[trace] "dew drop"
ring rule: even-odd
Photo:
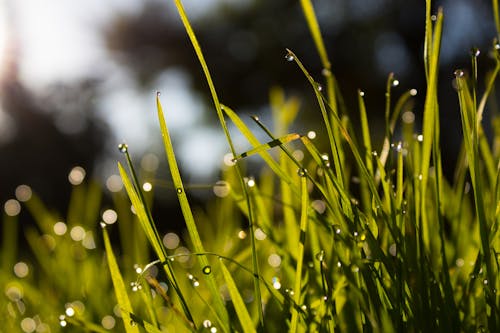
[[[210,265],[206,265],[208,266],[203,267],[202,271],[204,274],[209,275],[212,271],[212,269]]]
[[[316,87],[316,88],[320,93],[323,89],[323,88],[321,84],[317,84]]]
[[[208,328],[210,328],[212,325],[211,321],[207,319],[203,321],[203,327]]]
[[[372,155],[374,156],[378,156],[378,155],[377,151],[372,151]]]
[[[131,326],[135,326],[138,324],[133,320],[131,318],[130,323]]]
[[[177,188],[176,191],[178,194],[182,194],[183,193],[183,189],[181,188]]]
[[[315,131],[310,131],[307,133],[307,137],[312,140],[316,138],[317,135]]]
[[[417,141],[419,142],[423,142],[423,135],[421,134],[417,136]]]
[[[432,20],[430,21],[436,21],[437,20],[437,16],[435,15],[431,15],[430,19]]]
[[[359,91],[359,96],[364,97],[365,95],[366,94],[362,91]]]
[[[488,281],[486,278],[484,281],[483,279],[483,284],[486,285],[488,285]]]
[[[397,87],[399,84],[400,83],[399,80],[395,79],[392,81],[392,87]]]
[[[320,261],[321,262],[325,261],[324,260],[325,254],[324,250],[321,250],[320,252],[316,254],[316,259]]]
[[[281,284],[280,279],[279,277],[274,277],[272,278],[272,282],[273,288],[276,288],[274,289],[279,290],[281,288]]]
[[[454,71],[454,73],[455,77],[460,78],[464,76],[464,71],[460,69],[458,69]]]
[[[496,51],[497,50],[500,50],[500,43],[495,43],[494,47]]]
[[[305,177],[307,174],[307,170],[304,168],[299,168],[297,171],[298,175],[301,177]]]
[[[294,61],[295,58],[294,57],[289,51],[285,56],[285,59],[290,62]]]
[[[417,89],[411,89],[410,92],[411,97],[412,96],[416,96],[418,92]]]
[[[122,143],[118,145],[118,148],[121,153],[126,153],[128,150],[128,145],[124,143]]]
[[[341,230],[340,225],[334,225],[333,227],[335,231],[335,234],[340,234],[341,232]]]
[[[477,47],[473,47],[470,52],[471,56],[476,58],[480,55],[480,51]]]
[[[159,97],[161,96],[161,92],[160,91],[156,91],[156,96]]]
[[[355,273],[359,272],[359,267],[357,265],[353,265],[351,266],[351,270],[354,274]]]

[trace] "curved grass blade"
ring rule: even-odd
[[[220,259],[220,265],[231,299],[242,328],[243,332],[247,333],[256,332],[251,318],[245,305],[241,295],[236,284],[229,271],[222,261]]]
[[[117,262],[112,249],[107,230],[103,227],[103,236],[107,260],[118,304],[121,310],[123,320],[125,329],[127,333],[138,333],[140,332],[137,326],[132,325],[132,320],[129,314],[132,312],[132,308],[127,292],[123,278],[119,270]]]
[[[195,251],[201,253],[205,252],[194,218],[183,184],[174,151],[169,132],[166,124],[164,115],[158,94],[156,98],[158,116],[164,145],[169,167],[178,198],[189,235]],[[214,306],[217,312],[222,320],[219,324],[225,331],[229,332],[229,318],[216,284],[212,274],[204,274],[209,289],[212,295]],[[200,255],[198,258],[200,267],[204,267],[209,266],[209,262],[206,256]]]

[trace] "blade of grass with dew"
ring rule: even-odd
[[[253,323],[249,313],[245,305],[241,295],[235,282],[225,264],[220,259],[220,267],[224,277],[234,308],[241,325],[243,332],[248,333],[252,332],[256,332],[255,328],[253,327]]]
[[[217,114],[220,123],[233,156],[236,156],[236,152],[228,129],[217,93],[202,51],[195,34],[192,28],[181,1],[179,0],[174,0],[175,5],[192,45],[201,66],[207,82],[209,86],[210,91]],[[245,185],[240,166],[236,163],[235,167],[248,209],[251,238],[252,254],[252,259],[254,274],[258,276],[259,272],[259,266],[257,258],[255,239],[254,240],[253,217],[251,211],[251,204]],[[261,293],[259,280],[254,275],[254,290],[258,305],[261,304]],[[260,326],[264,328],[263,314],[263,310],[261,306],[259,306],[259,312]]]
[[[224,113],[230,118],[233,123],[253,147],[257,147],[261,145],[259,141],[237,114],[230,108],[224,105],[223,108]],[[279,164],[277,163],[267,151],[262,151],[258,153],[261,157],[278,177],[284,180],[294,189],[294,193],[299,195],[299,191],[297,187],[293,186],[294,182],[290,176],[280,168]]]
[[[428,79],[426,96],[424,105],[423,126],[423,138],[420,168],[422,177],[420,184],[420,214],[422,233],[425,246],[429,250],[430,242],[429,227],[428,223],[430,223],[427,218],[427,212],[425,207],[426,203],[427,184],[429,177],[431,154],[434,138],[434,132],[435,128],[434,124],[438,116],[437,103],[437,85],[438,75],[439,53],[442,32],[443,18],[443,12],[441,7],[438,12],[435,25],[435,29],[432,36],[427,36],[433,39],[427,43],[431,44],[428,56]]]
[[[280,138],[278,138],[263,144],[240,154],[234,158],[236,161],[241,159],[247,157],[251,156],[262,151],[265,151],[277,146],[280,146],[292,141],[296,140],[300,138],[300,135],[295,133],[291,133]]]
[[[494,17],[495,24],[497,33],[497,38],[500,42],[500,18],[499,9],[498,0],[492,0],[493,13]]]
[[[294,300],[296,304],[300,304],[302,279],[302,272],[304,256],[306,235],[307,230],[308,214],[308,201],[307,180],[305,173],[299,176],[301,176],[300,188],[301,186],[301,207],[300,230],[297,258],[297,263],[295,276],[294,289],[295,293]],[[292,310],[291,322],[289,332],[297,332],[299,315],[298,311],[293,307]]]
[[[108,266],[110,271],[115,293],[117,300],[119,306],[121,310],[124,326],[127,333],[138,333],[140,332],[137,326],[134,325],[132,320],[129,314],[132,312],[132,306],[129,299],[126,288],[117,263],[116,259],[114,255],[106,228],[103,228],[103,236],[107,260]]]
[[[183,184],[170,136],[166,123],[164,115],[158,94],[156,98],[158,117],[165,150],[172,178],[176,191],[188,232],[194,248],[195,252],[201,253],[205,252],[194,218]],[[216,311],[222,320],[219,324],[226,332],[229,332],[229,318],[216,284],[213,274],[204,274],[208,286],[211,293]],[[209,262],[205,255],[197,256],[201,268],[209,266]]]
[[[163,246],[161,238],[160,238],[148,211],[140,197],[122,165],[118,163],[119,172],[124,186],[131,202],[136,212],[139,221],[145,234],[159,259],[164,264],[163,266],[168,279],[178,296],[184,311],[188,319],[193,323],[193,319],[191,313],[184,297],[179,287],[170,262],[167,259],[167,255]],[[127,161],[132,169],[130,157],[127,150],[126,155]],[[134,177],[134,181],[138,183],[137,179]],[[135,176],[133,169],[132,170],[134,176]]]

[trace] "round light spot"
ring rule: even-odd
[[[463,258],[459,258],[455,260],[457,261],[455,262],[457,267],[463,267],[465,263],[464,259]]]
[[[76,226],[71,229],[70,234],[71,238],[75,241],[82,241],[84,238],[86,233],[83,227],[79,226]]]
[[[159,160],[157,156],[156,155],[152,153],[147,153],[149,154],[144,155],[142,159],[141,160],[141,166],[145,171],[149,172],[153,172],[157,170],[159,166]]]
[[[217,181],[215,185],[213,186],[213,190],[214,194],[218,197],[226,197],[230,192],[230,186],[228,182],[224,181]]]
[[[395,243],[394,243],[392,244],[391,244],[389,248],[389,252],[392,256],[396,256],[397,254],[397,247]]]
[[[113,312],[116,317],[121,318],[122,316],[121,310],[119,304],[116,304],[113,308]]]
[[[60,236],[65,234],[67,231],[67,225],[63,222],[58,222],[54,224],[53,229],[55,234]]]
[[[423,135],[421,134],[417,136],[417,140],[420,142],[423,142]]]
[[[256,239],[259,240],[264,240],[267,236],[262,229],[258,228],[256,229],[254,234]]]
[[[37,333],[41,333],[50,332],[50,328],[48,324],[42,323],[41,323],[37,326],[36,331]]]
[[[402,114],[402,121],[407,124],[411,124],[414,123],[415,119],[415,114],[411,111],[407,111]]]
[[[69,182],[73,185],[78,185],[82,183],[85,178],[86,174],[86,170],[79,166],[75,166],[70,172],[68,176],[68,178]]]
[[[108,209],[103,212],[102,217],[103,221],[108,224],[112,224],[116,222],[117,220],[117,212],[111,209]]]
[[[106,186],[109,191],[115,193],[121,191],[123,187],[123,183],[120,176],[118,175],[112,175],[106,179]]]
[[[69,306],[71,307],[67,307],[65,311],[66,315],[70,317],[74,316],[75,314],[75,309],[74,311],[73,307]]]
[[[312,140],[316,138],[317,135],[315,131],[310,131],[307,133],[307,137]]]
[[[225,165],[231,167],[229,166],[234,166],[236,162],[235,163],[234,157],[232,153],[227,153],[229,154],[225,154],[223,160]]]
[[[101,325],[106,329],[110,330],[114,328],[116,324],[116,321],[114,317],[109,315],[107,315],[103,317],[101,321]]]
[[[322,200],[314,200],[311,204],[314,210],[318,212],[319,214],[323,214],[326,210],[326,203]]]
[[[268,262],[270,266],[276,268],[280,266],[281,264],[281,257],[277,254],[271,254],[268,258]]]
[[[27,276],[29,272],[29,268],[27,264],[24,262],[19,262],[15,264],[13,268],[15,275],[20,278],[23,278]]]
[[[180,247],[175,250],[176,260],[177,261],[181,263],[186,263],[189,261],[190,257],[189,258],[190,250],[185,247]]]
[[[149,182],[145,182],[142,187],[144,188],[142,189],[146,192],[150,192],[151,191],[153,187],[151,183]]]
[[[293,150],[292,156],[298,161],[302,161],[304,157],[304,152],[301,150],[295,150],[294,152]]]
[[[240,230],[238,233],[238,238],[243,239],[245,239],[247,237],[247,233],[243,230]]]
[[[249,178],[247,181],[247,186],[250,187],[254,187],[256,184],[255,180],[253,178]]]
[[[16,216],[20,213],[21,209],[21,205],[20,205],[19,201],[18,201],[14,199],[9,199],[11,200],[7,200],[4,205],[4,209],[5,213],[9,216]]]
[[[23,331],[27,333],[30,333],[35,331],[37,325],[34,319],[28,317],[23,319],[22,320],[20,324],[20,325]]]
[[[16,188],[15,193],[15,195],[18,201],[24,202],[28,201],[31,197],[32,196],[32,192],[31,188],[27,185],[20,185]]]
[[[168,249],[172,250],[178,247],[180,242],[180,239],[178,235],[174,233],[167,233],[163,238],[163,243],[166,247]]]
[[[23,298],[23,291],[22,286],[16,283],[11,283],[6,286],[5,290],[5,294],[10,300],[15,302],[18,301]]]
[[[86,232],[84,237],[82,241],[82,245],[87,249],[91,250],[96,248],[96,246],[94,238],[92,232]]]

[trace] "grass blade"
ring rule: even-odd
[[[232,302],[244,333],[249,333],[256,332],[256,331],[252,323],[253,323],[240,293],[236,284],[229,271],[222,261],[220,259],[220,267],[227,285],[228,291],[231,297]]]
[[[103,236],[107,260],[108,266],[110,271],[115,293],[117,300],[119,306],[121,310],[124,326],[127,333],[138,333],[140,332],[138,328],[134,323],[129,314],[132,312],[132,308],[127,292],[123,278],[119,270],[117,262],[112,249],[107,230],[103,227]]]

